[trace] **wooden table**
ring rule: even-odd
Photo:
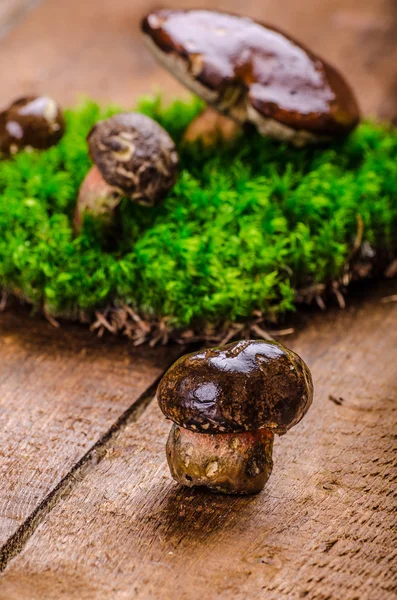
[[[396,281],[356,287],[346,310],[310,311],[303,316],[304,326],[285,341],[305,358],[312,369],[316,388],[315,403],[304,421],[284,438],[276,441],[274,472],[263,494],[247,498],[223,497],[180,488],[170,478],[165,464],[164,445],[169,427],[152,400],[159,376],[184,349],[179,346],[135,349],[122,339],[98,339],[78,325],[54,329],[50,324],[23,311],[9,308],[0,317],[0,561],[4,570],[0,583],[0,600],[77,598],[82,599],[228,599],[391,600],[397,593],[396,557],[397,537],[393,531],[393,492],[397,383],[397,304],[390,298],[397,293]],[[157,67],[139,41],[138,20],[147,8],[147,0],[49,0],[27,7],[32,3],[7,0],[10,9],[3,12],[0,31],[8,31],[0,41],[1,104],[18,95],[43,91],[70,105],[79,91],[129,107],[140,94],[150,91],[154,83],[169,95],[182,92],[169,75]],[[246,0],[245,12],[285,28],[339,66],[352,79],[366,114],[397,118],[397,13],[393,0],[339,0],[275,2]],[[241,4],[237,0],[206,2],[184,0],[178,5],[214,5],[237,12]],[[19,5],[17,13],[11,9],[12,1]]]

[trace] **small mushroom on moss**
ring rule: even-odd
[[[94,164],[81,185],[75,213],[75,229],[79,231],[85,214],[88,213],[104,222],[113,221],[115,210],[123,196],[134,202],[148,206],[154,206],[160,203],[177,180],[179,159],[174,143],[166,131],[157,123],[145,115],[134,113],[122,113],[97,123],[87,136],[89,152]]]
[[[292,38],[273,28],[245,17],[209,10],[159,10],[149,14],[143,21],[142,29],[149,47],[164,66],[185,85],[219,111],[241,123],[253,123],[261,134],[302,146],[306,144],[323,142],[350,132],[359,123],[359,108],[353,92],[343,77],[332,67]]]
[[[58,143],[64,134],[65,126],[62,110],[58,104],[51,98],[47,96],[30,96],[16,100],[5,110],[0,115],[0,152],[6,155],[14,154],[25,148],[46,149]]]
[[[299,356],[279,343],[259,340],[232,343],[223,347],[210,349],[186,355],[177,361],[166,373],[160,383],[158,391],[158,401],[163,414],[173,422],[166,448],[168,462],[172,476],[180,483],[187,486],[204,486],[219,492],[234,494],[251,494],[261,491],[270,475],[272,468],[272,452],[274,433],[282,435],[301,420],[311,405],[313,396],[313,386],[310,372],[307,366]]]

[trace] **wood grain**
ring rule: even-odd
[[[4,35],[12,26],[16,24],[18,19],[21,19],[26,12],[37,4],[41,0],[1,0],[0,5],[0,37]]]
[[[100,340],[81,327],[73,326],[56,330],[47,322],[30,318],[27,314],[6,312],[0,316],[0,529],[0,549],[11,537],[19,534],[27,519],[31,518],[70,471],[84,456],[134,404],[155,381],[181,349],[180,347],[154,350],[148,348],[134,349],[124,340]],[[6,546],[2,550],[7,556],[10,549]]]
[[[101,101],[118,103],[127,107],[132,106],[138,97],[157,89],[167,96],[184,94],[185,90],[153,60],[141,41],[139,30],[140,18],[153,7],[159,5],[153,0],[85,0],[45,0],[0,42],[0,68],[3,83],[0,87],[0,105],[4,105],[17,96],[30,93],[48,93],[66,105],[74,104],[81,94],[87,94]],[[359,97],[364,113],[389,118],[397,117],[397,13],[395,0],[322,0],[321,4],[314,0],[285,0],[281,3],[270,0],[246,0],[243,7],[240,0],[168,0],[168,7],[211,7],[249,15],[283,28],[341,69],[350,80]]]
[[[14,311],[0,316],[0,543],[6,561],[28,541],[20,555],[11,561],[0,583],[0,600],[121,598],[165,599],[177,596],[190,600],[223,597],[233,599],[388,600],[396,597],[395,551],[397,540],[392,530],[393,489],[396,418],[397,305],[380,303],[381,296],[396,294],[395,284],[384,285],[352,309],[317,316],[291,344],[313,367],[317,402],[303,423],[275,445],[275,470],[266,490],[255,498],[235,499],[182,490],[171,482],[164,462],[163,447],[168,428],[154,405],[134,424],[143,395],[181,349],[132,350],[124,340],[98,340],[82,328],[70,326],[55,331],[49,324]],[[143,0],[44,0],[0,40],[0,105],[27,93],[49,93],[65,105],[72,105],[80,94],[130,107],[139,96],[157,87],[168,97],[185,93],[182,87],[154,62],[139,37],[139,18],[158,2]],[[365,113],[397,119],[397,13],[394,0],[283,0],[245,0],[244,9],[238,0],[169,0],[167,6],[204,6],[245,13],[286,29],[341,69],[351,79]],[[0,0],[0,14],[5,5],[11,0]]]
[[[51,512],[5,572],[0,590],[1,600],[78,598],[84,599],[168,599],[209,600],[217,597],[240,600],[248,598],[330,600],[393,600],[397,587],[396,555],[397,535],[392,529],[394,521],[393,483],[396,473],[393,452],[395,448],[396,415],[397,303],[381,303],[381,297],[396,292],[396,284],[381,287],[368,299],[347,310],[318,315],[289,345],[304,357],[312,369],[315,385],[315,403],[302,423],[275,444],[273,474],[263,494],[247,498],[221,497],[202,491],[185,490],[172,482],[165,464],[164,445],[169,427],[154,403],[139,421],[129,424],[116,441],[109,444],[103,458]]]

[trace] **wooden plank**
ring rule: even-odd
[[[337,583],[348,584],[347,598],[351,598],[358,580],[382,581],[385,561],[381,544],[391,548],[387,532],[389,505],[381,497],[380,475],[370,470],[367,479],[375,482],[374,494],[360,492],[359,486],[367,472],[358,470],[359,483],[350,485],[353,476],[347,472],[340,456],[334,469],[343,476],[341,488],[331,483],[327,494],[313,483],[321,474],[335,471],[326,462],[332,455],[331,438],[317,429],[320,457],[315,453],[319,473],[310,462],[309,501],[304,505],[302,465],[295,474],[295,488],[281,490],[290,505],[281,511],[271,500],[281,482],[274,476],[268,491],[258,499],[235,502],[192,495],[180,494],[182,515],[173,513],[180,495],[165,480],[159,488],[152,469],[165,473],[163,463],[157,463],[161,444],[154,439],[154,454],[145,454],[154,464],[143,482],[140,471],[131,480],[116,461],[117,479],[134,489],[132,508],[143,519],[144,526],[132,521],[128,497],[124,502],[116,494],[114,528],[110,530],[111,509],[101,507],[105,496],[88,496],[87,501],[105,513],[107,521],[88,531],[82,518],[76,521],[94,545],[92,559],[87,545],[80,543],[75,554],[72,545],[65,542],[70,507],[80,509],[81,495],[65,503],[64,521],[52,530],[47,519],[41,537],[34,536],[26,551],[5,578],[3,598],[30,598],[30,586],[38,598],[57,593],[70,598],[72,588],[82,597],[95,588],[90,579],[93,573],[99,582],[96,590],[113,598],[111,588],[127,589],[129,598],[138,580],[138,595],[148,597],[163,576],[168,579],[165,591],[170,596],[172,582],[182,584],[187,594],[210,594],[209,586],[228,592],[226,579],[234,596],[238,585],[249,594],[258,581],[272,579],[275,593],[289,595],[293,572],[303,572],[309,588],[308,597],[325,598],[327,588],[338,599]],[[0,426],[2,433],[0,463],[4,469],[0,494],[0,544],[11,536],[13,552],[33,528],[35,518],[43,517],[58,486],[73,482],[76,466],[97,441],[103,445],[103,436],[157,376],[171,357],[167,350],[131,352],[122,341],[103,343],[77,327],[55,332],[47,324],[8,314],[0,318]],[[128,106],[155,85],[169,95],[182,93],[182,88],[154,62],[139,40],[139,17],[148,10],[147,0],[81,1],[46,0],[0,41],[0,104],[26,93],[50,93],[65,104],[74,103],[79,92]],[[350,77],[365,111],[393,119],[397,114],[397,48],[395,44],[397,17],[392,0],[324,0],[320,6],[313,0],[276,2],[247,0],[243,11],[285,28],[336,64]],[[357,410],[352,382],[348,385],[354,404],[343,408],[342,429],[337,431],[336,440],[347,453],[347,461],[362,457],[369,470],[371,451],[379,454],[383,471],[388,440],[380,442],[372,426],[377,414],[372,404],[361,412]],[[183,581],[182,552],[163,561],[163,545],[155,546],[153,523],[157,523],[166,549],[178,543],[189,554],[188,567],[196,564],[203,578],[206,558],[210,563],[208,577],[190,593]],[[169,6],[211,6],[241,12],[241,3],[236,0],[208,2],[174,1]],[[130,463],[129,450],[122,444],[139,445],[142,430],[132,427],[114,451]],[[320,517],[313,506],[317,500],[337,534],[337,540],[320,532]],[[366,455],[356,425],[348,425],[357,413],[369,421]],[[117,565],[126,570],[130,567],[127,543],[136,551],[136,578],[114,575]],[[245,527],[235,574],[231,573],[233,534]],[[282,517],[286,523],[291,520],[304,531],[302,556],[299,563],[300,538],[281,530]],[[115,540],[105,540],[104,548],[112,553],[121,528],[122,544],[109,562],[97,547],[102,538],[113,533]],[[364,515],[371,517],[361,525],[353,514],[351,531],[347,503],[357,507],[364,497]],[[311,587],[320,576],[319,556],[323,558],[328,580],[317,596]],[[157,428],[164,437],[165,430],[155,414],[138,426]],[[375,399],[391,389],[390,372],[379,367],[385,378]],[[319,374],[326,381],[343,384],[348,374]],[[103,483],[104,474],[98,469],[112,469],[109,454],[94,472]],[[46,534],[60,535],[57,543],[51,538],[51,553],[44,562]],[[310,533],[322,543],[326,538],[324,553],[310,546]],[[53,550],[59,543],[77,560],[70,566],[67,555]],[[149,483],[159,491],[158,503],[146,494]],[[328,505],[333,499],[342,511],[338,521]],[[381,512],[370,511],[370,504],[378,493]],[[223,538],[217,528],[219,512],[227,530]],[[89,557],[89,569],[80,572],[79,559]],[[288,512],[296,497],[299,502],[296,518]],[[194,513],[205,505],[202,518],[197,521],[196,535]],[[139,485],[143,486],[142,500],[147,503],[147,512],[139,504]],[[330,408],[324,390],[321,397],[326,405],[328,425]],[[104,574],[98,574],[92,563],[104,564]],[[257,527],[269,528],[266,536],[258,537]],[[392,354],[391,337],[381,344]],[[331,578],[332,569],[341,571],[341,580]],[[358,454],[346,445],[349,434]],[[351,581],[349,569],[362,572]],[[351,566],[342,565],[339,549]],[[175,564],[177,571],[173,578],[167,573]],[[271,509],[262,521],[257,513]],[[149,428],[143,439],[152,444]],[[182,540],[184,523],[187,527],[187,541]],[[298,340],[304,351],[310,353],[306,343]],[[329,356],[321,343],[316,350]],[[387,402],[380,415],[390,413]],[[30,556],[37,552],[38,567]],[[299,446],[305,458],[307,447]],[[372,525],[378,533],[372,540]],[[29,569],[22,578],[23,564]],[[382,589],[382,600],[390,591]],[[253,555],[257,543],[259,558]],[[369,537],[368,549],[362,541]],[[286,588],[281,587],[286,573]],[[363,566],[357,560],[364,555]],[[356,323],[356,340],[360,340]]]
[[[117,440],[110,443],[101,462],[78,481],[69,496],[62,499],[31,537],[21,554],[9,566],[2,578],[0,596],[1,600],[78,598],[82,599],[167,599],[209,600],[217,597],[238,600],[248,598],[330,600],[390,600],[395,597],[397,574],[394,561],[397,539],[393,526],[393,456],[396,420],[397,302],[383,303],[380,298],[397,292],[395,284],[383,285],[353,308],[316,315],[290,345],[311,365],[315,384],[315,403],[302,423],[286,436],[275,441],[274,471],[265,490],[256,497],[238,498],[182,489],[170,479],[164,459],[164,445],[169,427],[154,403],[139,421],[129,424]]]
[[[0,37],[5,34],[7,30],[13,26],[26,12],[28,10],[34,7],[41,0],[1,0],[0,5]]]
[[[81,327],[73,326],[56,330],[48,323],[39,319],[32,319],[24,313],[8,312],[0,315],[0,478],[0,548],[12,537],[22,535],[27,519],[31,519],[76,463],[82,460],[85,455],[134,404],[154,382],[181,349],[174,347],[153,350],[149,348],[134,349],[122,339],[102,340]],[[8,546],[2,550],[7,554],[11,550]]]
[[[142,43],[139,32],[139,20],[150,8],[146,0],[94,0],[82,2],[78,0],[46,0],[0,42],[0,68],[3,83],[0,87],[0,105],[5,105],[16,96],[33,93],[49,93],[66,105],[74,104],[80,94],[86,94],[105,102],[115,102],[127,107],[132,106],[139,96],[159,89],[167,96],[184,94],[184,89],[163,69],[156,64]],[[286,0],[280,3],[269,0],[246,0],[242,8],[240,0],[168,0],[167,5],[171,7],[209,7],[244,13],[271,23],[285,29],[336,65],[348,76],[358,95],[365,114],[379,115],[383,118],[397,117],[397,46],[395,42],[397,34],[397,13],[394,0],[323,0],[320,4],[315,0]]]

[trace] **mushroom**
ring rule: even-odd
[[[186,486],[206,486],[212,490],[234,494],[250,494],[260,492],[270,475],[272,468],[272,450],[274,433],[282,435],[301,420],[311,405],[313,396],[313,386],[310,372],[307,366],[299,356],[278,342],[257,340],[235,342],[222,347],[205,350],[183,356],[167,372],[161,380],[158,391],[158,401],[163,414],[173,422],[166,448],[168,463],[173,479]]]
[[[157,123],[145,115],[134,113],[122,113],[98,122],[90,131],[87,138],[90,156],[95,164],[88,173],[81,186],[75,213],[75,230],[80,230],[84,214],[88,213],[106,223],[113,220],[115,210],[124,195],[134,202],[148,206],[155,206],[162,200],[177,180],[179,159],[174,143],[166,131]]]
[[[302,146],[309,143],[319,143],[348,133],[359,123],[359,108],[353,92],[342,76],[332,67],[296,41],[278,30],[248,18],[209,10],[159,10],[149,14],[142,22],[142,30],[149,46],[161,63],[185,85],[219,111],[241,123],[253,123],[261,134]]]
[[[13,154],[24,148],[46,149],[56,144],[64,134],[65,126],[62,111],[58,104],[48,96],[31,96],[17,99],[4,111],[0,115],[0,152],[6,155]]]

